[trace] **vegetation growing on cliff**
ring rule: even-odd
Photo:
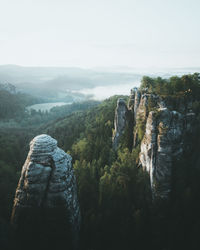
[[[121,147],[116,153],[112,148],[112,133],[115,107],[118,97],[116,96],[88,110],[65,114],[66,116],[37,127],[32,132],[22,129],[2,130],[0,137],[0,204],[4,204],[0,208],[1,237],[0,241],[5,243],[7,235],[3,233],[8,223],[13,197],[21,168],[28,150],[28,143],[36,134],[47,133],[58,140],[58,145],[72,155],[78,187],[78,192],[82,216],[81,237],[81,249],[85,250],[94,249],[100,250],[105,249],[153,249],[157,250],[164,249],[193,249],[200,244],[198,235],[200,223],[198,213],[200,209],[199,194],[200,187],[199,183],[200,175],[199,166],[200,160],[198,150],[200,142],[200,126],[194,137],[188,138],[188,150],[183,159],[175,163],[172,195],[169,201],[159,201],[155,204],[151,204],[151,195],[149,187],[149,176],[138,167],[137,163],[140,147],[129,150],[129,130],[125,133]],[[176,78],[170,78],[170,80],[144,78],[140,89],[167,97],[173,96],[180,100],[184,96],[191,98],[197,117],[200,109],[199,74]],[[144,136],[144,128],[141,124],[140,139]],[[187,93],[188,87],[192,90]]]
[[[198,73],[193,73],[195,74],[180,76],[182,77],[174,76],[168,79],[164,79],[160,77],[155,78],[147,77],[149,76],[144,76],[141,82],[140,90],[145,91],[143,92],[153,93],[157,94],[161,96],[191,96],[194,101],[195,98],[195,100],[199,98],[200,94],[200,74]]]
[[[200,95],[200,74],[198,73],[188,75],[184,75],[180,77],[174,76],[168,79],[164,79],[160,77],[153,78],[146,76],[143,77],[141,82],[140,89],[141,93],[148,93],[157,95],[163,99],[167,105],[169,109],[174,110],[178,110],[181,112],[190,111],[190,110],[198,114],[200,113],[200,103],[199,99]],[[155,106],[154,99],[149,98],[148,107],[148,111],[153,111]]]

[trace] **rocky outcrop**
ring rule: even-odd
[[[131,101],[129,103],[129,111],[130,109],[133,115],[133,147],[137,147],[140,143],[143,137],[143,132],[145,128],[146,121],[147,119],[150,106],[154,105],[155,107],[159,107],[160,101],[160,99],[156,95],[145,93],[140,92],[137,88],[135,88],[131,90],[131,94],[130,101],[132,98],[132,105],[130,105]]]
[[[125,125],[128,122],[126,114],[128,113],[132,115],[132,129],[130,132],[129,137],[133,137],[132,149],[138,146],[140,147],[139,164],[143,169],[149,173],[152,193],[153,198],[159,197],[164,199],[168,198],[171,191],[171,187],[172,173],[174,162],[181,158],[187,145],[185,139],[186,135],[194,132],[194,127],[195,115],[191,109],[192,105],[190,99],[184,100],[184,98],[168,97],[167,98],[161,97],[152,93],[146,93],[135,88],[131,90],[128,108],[126,108],[125,103],[120,101],[118,102],[115,115],[115,135],[113,143],[116,149],[120,138],[124,130]]]
[[[127,114],[128,110],[126,104],[124,100],[120,98],[117,102],[117,106],[115,112],[114,128],[113,139],[113,148],[116,149],[119,145],[120,139],[124,132],[126,124],[127,124]]]
[[[189,127],[189,124],[186,125],[187,116],[175,111],[170,111],[166,108],[162,108],[155,111],[150,112],[146,124],[146,129],[144,137],[141,144],[140,162],[143,169],[149,172],[153,198],[157,197],[166,199],[171,191],[171,182],[173,162],[181,158],[184,150],[184,136],[187,131],[187,127]],[[192,119],[194,114],[191,114]],[[193,119],[189,120],[192,121]]]
[[[149,101],[153,99],[155,99],[158,103],[158,99],[157,96],[152,95],[144,93],[142,93],[136,88],[135,88],[131,90],[131,93],[128,104],[128,108],[124,100],[120,98],[117,102],[117,106],[115,112],[114,128],[113,139],[113,147],[116,151],[120,143],[120,140],[125,131],[125,127],[128,126],[131,132],[129,136],[130,138],[131,136],[132,141],[131,146],[132,144],[135,148],[138,144],[140,139],[138,133],[139,135],[139,130],[141,130],[141,126],[142,124],[143,128],[147,118]],[[130,126],[131,126],[133,127],[131,129]]]
[[[66,238],[70,234],[73,238],[73,244],[76,245],[80,223],[80,211],[77,196],[76,180],[74,174],[71,162],[71,156],[67,154],[61,149],[57,147],[57,141],[48,135],[39,135],[30,142],[30,150],[22,170],[18,186],[16,192],[12,214],[12,223],[19,231],[23,231],[32,235],[31,239],[37,240],[36,235],[43,235],[44,231],[49,232],[49,235],[45,234],[49,242],[55,243],[56,240],[61,240],[62,239],[61,235]],[[43,232],[39,234],[37,230],[43,228]],[[54,242],[53,238],[53,237],[58,237]]]

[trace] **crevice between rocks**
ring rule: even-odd
[[[45,203],[47,198],[48,193],[51,179],[54,171],[55,169],[55,163],[52,157],[51,156],[50,163],[51,171],[47,180],[47,184],[45,189],[43,198],[42,198],[40,206],[43,208],[45,207]]]

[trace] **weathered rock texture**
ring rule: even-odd
[[[24,231],[29,227],[28,232],[29,234],[33,233],[34,238],[34,227],[37,232],[39,227],[50,232],[50,235],[46,235],[46,237],[54,237],[57,233],[57,238],[62,238],[61,234],[71,234],[73,238],[73,244],[77,239],[80,223],[80,212],[77,197],[76,181],[71,162],[71,156],[67,154],[61,149],[57,147],[57,141],[48,135],[39,135],[30,142],[30,150],[22,170],[14,201],[14,203],[11,220],[17,229]],[[31,224],[32,229],[28,226]]]
[[[119,145],[120,139],[124,132],[127,121],[127,112],[128,110],[126,104],[124,100],[120,98],[117,102],[117,106],[115,112],[114,130],[113,137],[113,148],[116,149],[117,149],[118,145]]]
[[[187,143],[184,140],[187,134],[194,132],[194,127],[195,115],[191,110],[191,103],[180,100],[181,104],[175,99],[176,103],[165,99],[153,94],[145,93],[140,92],[136,87],[131,92],[128,107],[126,112],[131,111],[133,122],[132,135],[133,133],[133,148],[139,146],[140,146],[139,164],[143,169],[149,173],[153,199],[156,197],[167,199],[168,198],[171,190],[172,172],[174,161],[176,161],[182,157]],[[116,111],[116,121],[120,117],[122,125],[126,124],[126,116],[122,115],[126,109],[125,104],[123,104],[123,111],[122,113],[118,103]],[[114,148],[117,148],[124,126],[115,126],[115,130],[120,132],[116,141],[114,141]],[[177,110],[173,110],[173,105],[170,103],[175,103]]]
[[[149,113],[146,124],[146,129],[144,137],[141,144],[140,162],[144,170],[145,170],[149,173],[153,197],[167,198],[171,190],[171,183],[172,171],[173,163],[182,157],[185,145],[184,139],[187,132],[189,132],[191,123],[194,119],[194,115],[193,113],[185,115],[175,111],[169,111],[166,107]],[[192,119],[188,120],[188,115]]]

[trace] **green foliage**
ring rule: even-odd
[[[148,114],[150,111],[154,111],[157,110],[156,103],[156,99],[151,96],[148,98],[148,104],[147,108]]]
[[[145,76],[143,78],[141,83],[140,90],[143,91],[157,94],[161,96],[171,96],[178,97],[182,96],[187,97],[191,97],[195,100],[199,98],[200,92],[200,74],[198,73],[193,73],[195,74],[188,75],[184,75],[180,77],[176,76],[174,76],[169,79],[162,79],[161,77],[153,78]]]
[[[19,177],[20,176],[21,168],[24,162],[26,155],[28,152],[28,143],[34,134],[25,130],[16,130],[12,129],[12,130],[6,129],[8,130],[0,130],[0,205],[0,219],[3,218],[9,221],[12,206],[13,204],[14,194]]]
[[[49,113],[45,113],[32,111],[31,117],[24,114],[24,119],[20,122],[20,126],[30,125],[32,129],[19,128],[2,130],[0,134],[0,202],[0,221],[8,221],[12,205],[12,202],[20,171],[28,151],[28,143],[36,134],[47,133],[57,139],[59,146],[72,155],[73,159],[73,165],[77,181],[78,193],[82,216],[80,245],[82,250],[123,249],[127,250],[132,249],[167,249],[171,250],[180,249],[199,249],[199,211],[200,207],[199,196],[199,183],[200,173],[199,168],[200,160],[198,150],[200,143],[199,126],[194,136],[188,136],[186,142],[188,149],[184,154],[184,159],[175,159],[173,170],[173,190],[169,201],[158,201],[152,205],[149,179],[149,175],[138,166],[138,161],[140,149],[140,143],[145,133],[145,124],[142,119],[137,122],[138,140],[137,148],[131,150],[130,123],[126,128],[121,142],[121,146],[116,153],[112,148],[112,133],[116,103],[119,95],[102,102],[98,107],[96,103],[78,104],[70,108],[66,107],[52,109]],[[179,77],[173,77],[168,80],[157,78],[144,77],[142,81],[141,90],[161,95],[177,105],[176,100],[192,100],[192,108],[196,113],[198,118],[200,109],[199,73],[187,76]],[[155,105],[150,99],[148,111],[152,110]]]
[[[146,120],[144,118],[140,118],[140,116],[137,120],[136,124],[134,128],[134,132],[136,137],[135,139],[136,141],[136,145],[140,146],[140,145],[145,134],[146,124]]]
[[[69,115],[75,112],[87,110],[99,104],[99,102],[95,101],[84,101],[86,102],[74,103],[70,105],[65,105],[58,107],[54,107],[48,112],[49,111],[44,111],[42,112],[41,110],[37,111],[33,109],[29,111],[25,109],[25,103],[22,105],[24,105],[22,110],[18,113],[15,112],[15,115],[13,115],[12,119],[9,119],[9,116],[6,117],[7,119],[0,120],[0,127],[4,127],[3,128],[7,127],[22,128],[20,127],[26,128],[27,126],[33,128],[38,128],[38,126],[46,126],[50,123],[52,123]],[[0,100],[0,106],[3,102],[3,105],[6,105],[6,103],[2,101],[2,102]]]
[[[31,105],[40,101],[39,99],[26,94],[20,93],[13,94],[6,90],[0,89],[0,119],[7,119],[20,117],[24,114],[26,106]]]
[[[138,139],[141,143],[142,138],[143,139],[145,131],[145,123],[143,122],[139,122],[137,126],[138,126]]]

